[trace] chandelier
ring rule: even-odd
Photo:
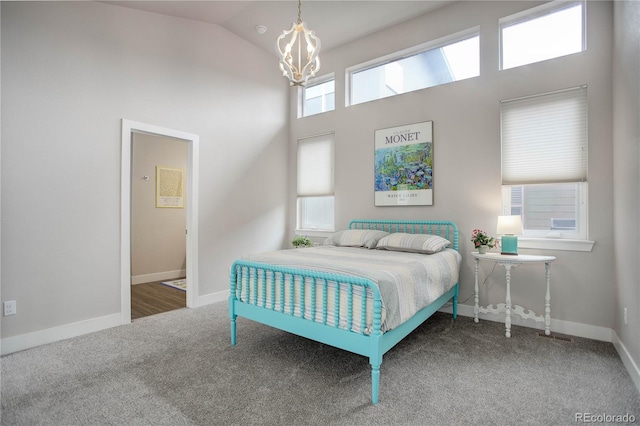
[[[318,56],[320,48],[320,41],[315,35],[313,31],[307,29],[301,19],[301,0],[298,0],[298,17],[297,22],[293,23],[291,29],[283,31],[277,40],[277,48],[280,56],[279,61],[280,69],[284,76],[288,78],[291,86],[305,86],[309,78],[314,76],[316,72],[320,69],[320,60]]]

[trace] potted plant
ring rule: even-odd
[[[498,246],[498,240],[491,237],[484,231],[480,229],[474,229],[471,236],[471,240],[474,244],[474,246],[480,254],[484,254],[487,250]]]
[[[306,236],[298,235],[292,241],[292,245],[296,248],[310,247],[313,245],[311,239]]]

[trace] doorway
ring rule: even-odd
[[[131,214],[131,276],[132,320],[185,307],[186,303],[186,215],[185,178],[187,171],[187,142],[181,139],[133,131],[132,137]]]
[[[121,294],[122,324],[130,323],[132,319],[132,286],[139,286],[151,282],[172,281],[184,275],[186,279],[184,299],[187,307],[195,306],[198,285],[197,274],[197,227],[198,167],[199,139],[197,135],[123,119],[122,124],[121,241]],[[156,229],[165,228],[168,218],[178,222],[177,232],[174,225],[173,235],[164,236],[160,239],[172,239],[174,245],[181,246],[182,252],[178,251],[179,260],[166,258],[166,254],[154,251],[153,244],[157,244],[158,236],[150,236],[143,230],[145,221],[154,220]],[[168,197],[164,194],[158,194],[156,186],[156,174],[165,173],[173,182],[181,169],[186,182],[182,200],[174,194]],[[159,158],[151,159],[139,171],[136,158],[156,148],[160,150],[173,147],[175,153],[161,153]],[[151,252],[141,256],[134,251],[140,249],[140,239],[146,233],[149,240],[142,244],[143,249]],[[157,263],[170,267],[153,270],[154,256],[160,257]],[[143,204],[142,214],[156,215],[155,219],[150,217],[139,218],[138,204]],[[168,287],[155,290],[156,296],[164,291],[181,291]],[[139,189],[145,192],[142,201],[138,201]],[[178,160],[179,154],[182,149],[182,160]],[[179,207],[181,200],[184,207]],[[167,160],[162,160],[163,154]],[[134,151],[138,152],[134,157]],[[136,201],[132,201],[135,195]],[[147,170],[150,166],[152,171]]]

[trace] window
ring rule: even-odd
[[[299,222],[298,228],[306,230],[329,231],[334,231],[334,196],[327,196],[325,197],[300,197],[298,200]]]
[[[521,215],[525,236],[582,239],[587,239],[587,87],[581,87],[506,101],[501,103],[503,215]]]
[[[353,105],[460,80],[479,76],[479,41],[478,28],[474,29],[438,40],[362,64],[347,69],[347,79],[350,89],[346,105]]]
[[[501,69],[507,69],[550,59],[575,53],[585,50],[584,11],[584,2],[565,3],[551,2],[546,4],[500,20],[501,46]]]
[[[333,74],[321,78],[315,79],[305,87],[300,89],[300,98],[299,103],[302,107],[297,117],[305,117],[329,111],[335,110],[335,79]]]
[[[523,227],[527,236],[578,238],[583,239],[579,234],[578,223],[581,217],[581,209],[583,202],[582,188],[587,184],[577,183],[568,183],[564,184],[528,185],[503,186],[503,192],[504,215],[522,215]]]
[[[334,142],[333,133],[321,135],[298,140],[297,161],[298,229],[334,231]]]

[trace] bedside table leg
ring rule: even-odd
[[[506,330],[505,335],[507,338],[511,337],[511,306],[510,283],[510,273],[511,265],[505,263],[506,275],[506,311],[505,326]]]
[[[546,273],[546,285],[545,308],[545,335],[550,335],[550,322],[551,320],[550,315],[551,311],[550,306],[550,263],[546,261],[545,265]]]
[[[475,293],[474,314],[474,322],[477,323],[479,322],[478,316],[479,314],[479,297],[478,276],[478,268],[479,260],[478,258],[474,258],[475,266],[474,264],[475,284]]]

